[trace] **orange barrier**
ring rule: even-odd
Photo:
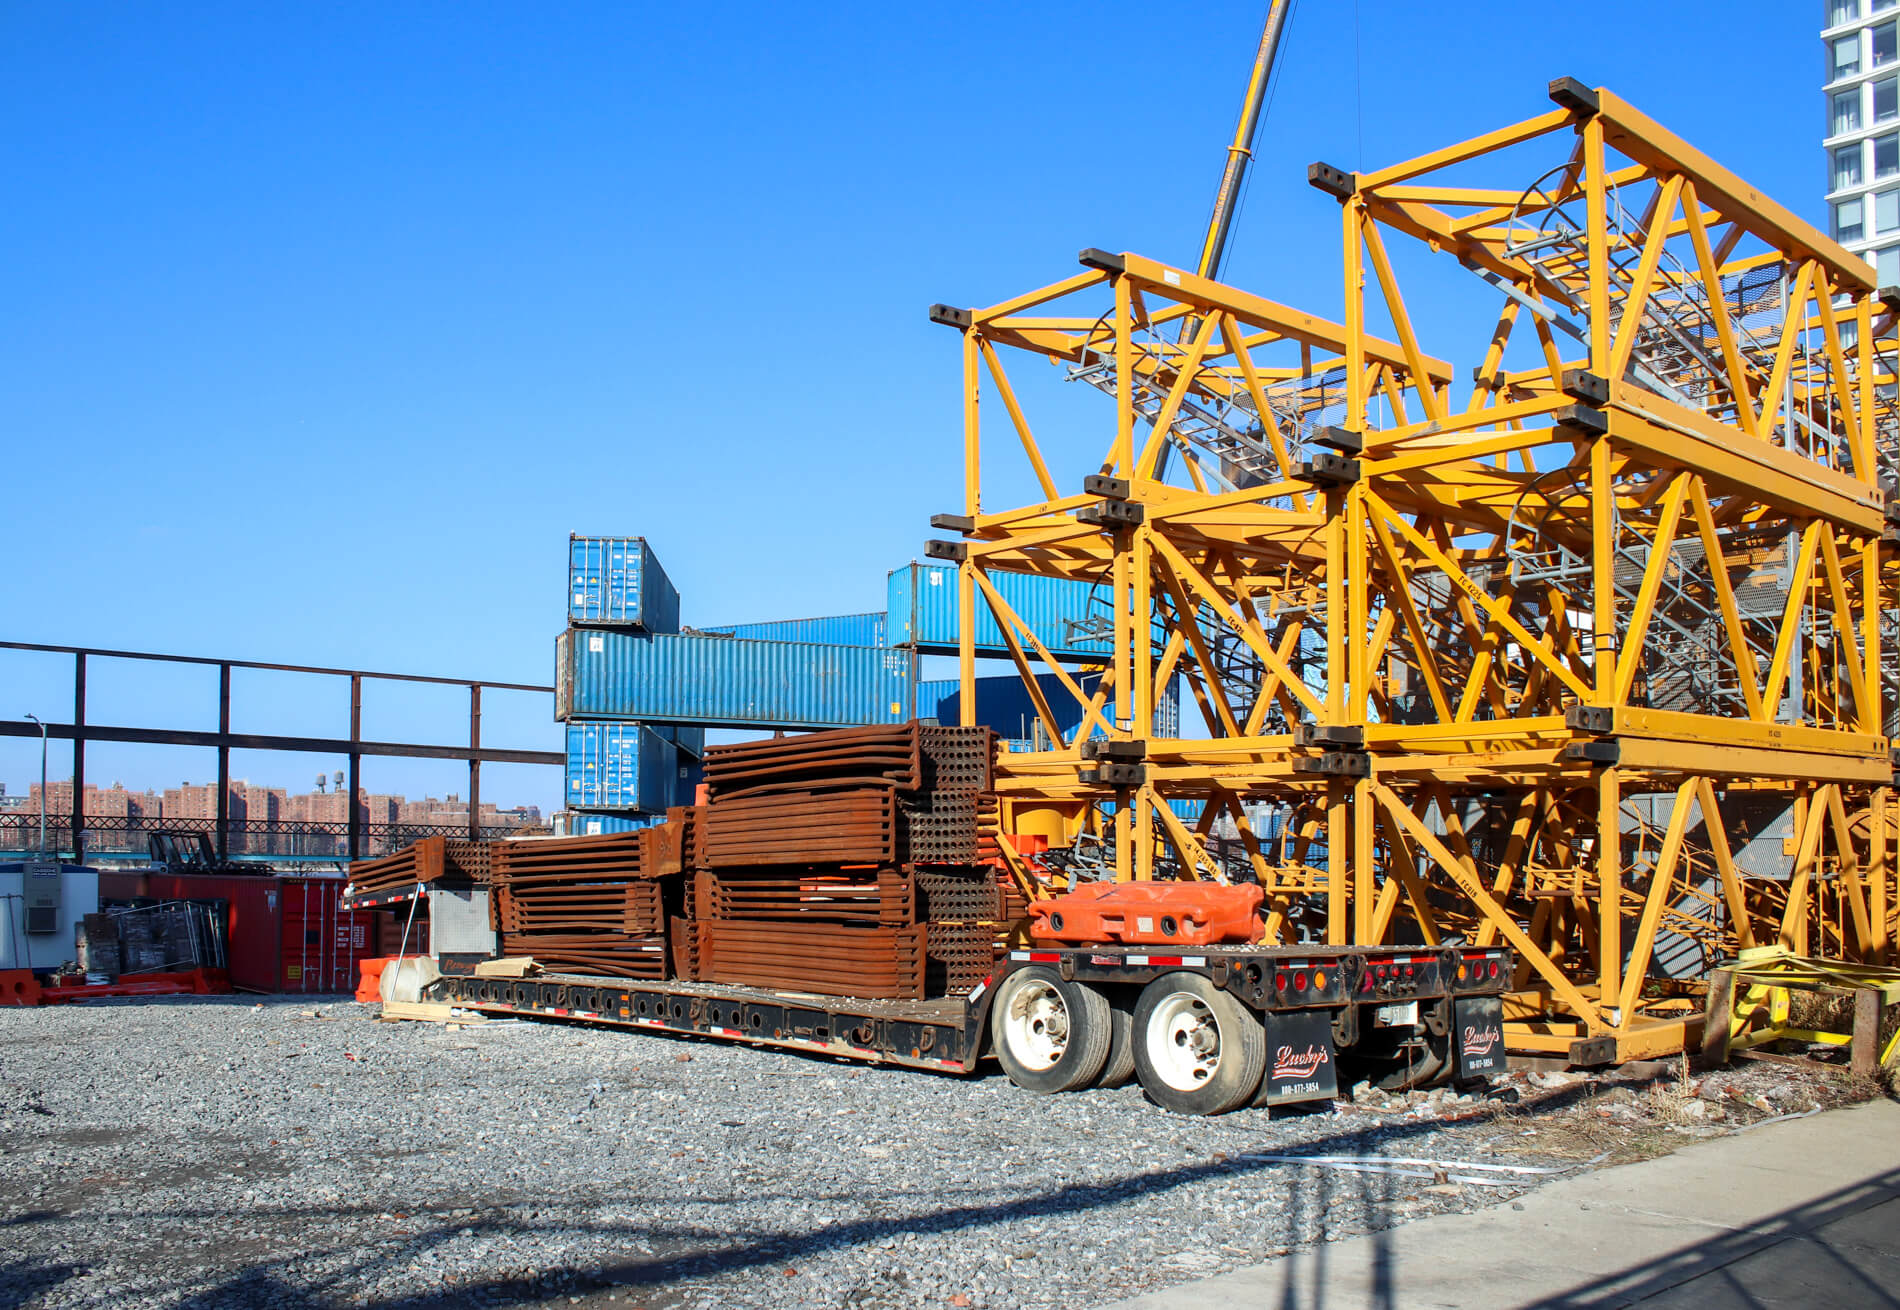
[[[1182,946],[1256,942],[1265,930],[1261,915],[1264,891],[1257,884],[1227,885],[1193,882],[1092,883],[1069,893],[1029,905],[1031,939],[1085,944],[1095,942]]]
[[[368,958],[359,961],[360,981],[353,998],[359,1002],[373,1003],[380,1000],[380,978],[388,965],[400,960],[425,958],[418,954]]]
[[[92,999],[224,994],[232,991],[228,974],[222,969],[198,968],[187,971],[122,975],[118,981],[100,984],[85,983],[82,976],[55,979],[54,984],[40,990],[38,1004],[47,1005],[77,1002]]]

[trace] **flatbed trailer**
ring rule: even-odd
[[[432,988],[431,998],[485,1013],[579,1021],[663,1034],[689,1035],[952,1074],[968,1074],[993,1055],[1017,1084],[1038,1093],[1139,1080],[1153,1099],[1172,1111],[1191,1114],[1332,1098],[1340,1088],[1340,1056],[1385,1087],[1479,1080],[1505,1070],[1501,997],[1513,974],[1509,950],[1471,947],[1364,948],[1217,946],[1165,951],[1128,945],[1039,946],[1011,951],[970,995],[917,1001],[857,999],[698,982],[637,980],[582,975],[476,976],[469,956],[442,957],[445,974]]]

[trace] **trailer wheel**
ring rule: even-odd
[[[1124,997],[1125,988],[1116,988],[1118,995],[1110,1000],[1109,1017],[1111,1034],[1107,1058],[1095,1085],[1104,1088],[1122,1087],[1134,1078],[1135,1063],[1132,1007]]]
[[[1011,1081],[1025,1090],[1040,1094],[1058,1093],[1087,1085],[1100,1073],[1109,1053],[1112,1027],[1111,1008],[1105,996],[1091,987],[1061,978],[1053,969],[1032,965],[1007,976],[992,1007],[992,1035],[997,1057]]]
[[[1156,1103],[1171,1112],[1190,1115],[1220,1114],[1245,1102],[1261,1084],[1265,1065],[1265,1029],[1262,1020],[1236,998],[1197,973],[1180,972],[1163,975],[1143,988],[1133,1013],[1135,1068],[1143,1088]]]

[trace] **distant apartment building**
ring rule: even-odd
[[[343,790],[290,795],[283,789],[256,785],[233,779],[226,791],[226,815],[236,826],[226,837],[231,854],[325,854],[342,840],[349,818],[349,799]],[[184,783],[162,791],[130,791],[117,781],[107,788],[88,784],[83,793],[88,849],[112,853],[145,851],[147,830],[177,820],[181,826],[210,828],[218,817],[218,785]],[[409,801],[402,795],[358,792],[356,808],[371,837],[364,854],[382,853],[391,841],[404,842],[403,829],[422,827],[467,828],[468,803],[455,795]],[[41,803],[41,786],[34,782],[25,795],[0,793],[0,849],[33,849]],[[491,802],[480,807],[480,826],[490,830],[538,826],[542,821],[538,806],[499,808]],[[66,780],[46,784],[44,810],[63,841],[72,814],[73,782]],[[325,825],[315,834],[297,825]]]
[[[1900,286],[1900,0],[1824,0],[1824,77],[1827,196],[1833,238],[1874,266],[1878,286]]]
[[[468,802],[454,793],[444,798],[427,797],[402,804],[399,821],[406,825],[466,826],[468,819]],[[542,820],[538,806],[519,806],[503,810],[493,803],[483,802],[480,806],[478,818],[483,828],[507,828],[538,825]]]

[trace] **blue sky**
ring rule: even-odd
[[[526,681],[550,680],[569,531],[646,534],[680,588],[689,624],[876,609],[886,571],[918,554],[929,516],[960,498],[956,340],[924,319],[928,302],[983,303],[1066,275],[1087,244],[1192,263],[1265,8],[1255,0],[1171,10],[1147,4],[693,6],[435,4],[77,6],[0,4],[0,298],[2,633],[6,638]],[[1295,10],[1226,277],[1275,298],[1337,315],[1337,206],[1303,182],[1309,160],[1372,168],[1543,110],[1550,77],[1608,85],[1818,224],[1823,216],[1820,3],[1605,3],[1575,7],[1302,2]],[[206,726],[216,697],[194,676],[147,681],[124,669],[96,674],[105,703],[144,720]],[[295,679],[258,680],[241,703],[260,730],[329,730],[340,711]],[[0,717],[69,712],[64,666],[0,654]],[[88,777],[158,785],[211,776],[210,756],[94,747]],[[456,707],[441,698],[375,707],[368,732],[453,738]],[[555,728],[528,704],[491,709],[489,739],[556,748]],[[452,766],[367,765],[377,788],[456,790]],[[489,799],[552,801],[558,780],[505,771],[485,786]],[[240,761],[253,778],[302,788],[316,769],[283,757]],[[0,780],[23,791],[38,748],[0,740]]]

